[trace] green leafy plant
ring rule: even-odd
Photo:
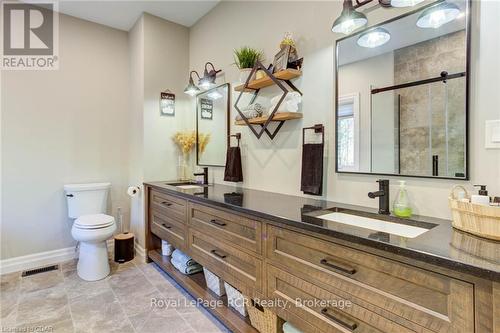
[[[256,62],[261,60],[263,55],[262,51],[253,48],[247,47],[243,47],[234,50],[234,58],[235,62],[233,63],[240,69],[249,68],[253,68]]]

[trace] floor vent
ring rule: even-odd
[[[33,275],[50,271],[58,270],[58,265],[51,265],[53,266],[49,266],[35,269],[24,271],[22,273],[22,277],[25,277]]]

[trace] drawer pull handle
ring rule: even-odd
[[[164,202],[161,202],[161,204],[169,207],[170,206],[172,206],[172,203],[166,201],[162,201]]]
[[[220,258],[223,259],[227,257],[227,255],[223,254],[221,254],[221,253],[214,249],[215,250],[211,250],[211,253]]]
[[[342,315],[343,318],[341,319],[334,315],[330,313],[328,308],[324,308],[321,310],[321,314],[338,324],[352,331],[354,331],[358,326],[354,321],[350,320],[344,315]],[[332,312],[334,312],[333,309]]]
[[[356,273],[356,270],[353,268],[346,265],[340,264],[335,264],[326,259],[323,259],[319,262],[323,265],[348,274],[352,275]]]
[[[173,227],[164,223],[162,223],[162,226],[167,229],[171,229]]]
[[[220,221],[215,219],[210,220],[211,223],[216,225],[219,226],[223,227],[226,226],[226,223]]]

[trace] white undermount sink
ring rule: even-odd
[[[334,212],[323,215],[317,216],[317,218],[344,224],[391,234],[408,238],[414,238],[430,230],[428,229],[409,225],[385,221],[377,219],[337,212]]]
[[[203,187],[196,185],[176,185],[175,187],[182,189],[203,189]]]

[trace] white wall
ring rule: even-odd
[[[331,23],[341,10],[341,2],[222,2],[190,29],[190,68],[202,68],[204,62],[209,60],[224,70],[228,82],[238,81],[238,70],[232,65],[232,49],[247,45],[264,50],[269,63],[277,50],[284,31],[291,31],[296,39],[299,52],[305,59],[303,76],[295,82],[304,94],[303,104],[304,120],[287,122],[273,142],[266,137],[257,140],[245,127],[233,127],[232,132],[242,131],[244,179],[243,187],[300,195],[300,184],[301,128],[317,123],[324,123],[328,134],[325,199],[374,207],[377,202],[368,198],[366,193],[376,188],[376,176],[348,175],[334,174],[334,82],[333,53],[335,38],[340,36],[330,33]],[[500,150],[488,151],[484,149],[484,119],[500,119],[500,95],[494,91],[500,78],[499,48],[498,43],[491,43],[498,35],[500,27],[498,20],[500,9],[500,2],[494,1],[474,2],[472,39],[473,43],[471,83],[470,133],[471,181],[466,184],[479,183],[489,184],[490,192],[500,195]],[[450,216],[447,201],[449,190],[453,184],[464,182],[440,180],[410,178],[408,182],[408,188],[419,214],[446,218]],[[404,9],[376,9],[368,13],[370,24],[376,24],[404,11]],[[213,171],[216,182],[222,182],[223,172],[222,168]],[[275,15],[285,9],[287,15]]]
[[[193,129],[192,125],[186,126],[185,123],[188,100],[183,92],[185,82],[189,69],[188,65],[189,57],[189,33],[188,28],[148,14],[142,14],[129,33],[129,48],[131,67],[131,100],[130,109],[131,115],[130,140],[130,163],[129,174],[130,184],[139,186],[145,181],[172,180],[177,178],[178,153],[172,139],[175,132],[184,129]],[[132,199],[131,214],[131,229],[137,236],[137,242],[144,247],[144,200],[141,192],[141,196]],[[176,95],[175,117],[160,116],[159,102],[160,92],[168,89]]]
[[[144,151],[144,177],[145,181],[171,180],[177,178],[178,151],[172,140],[174,133],[184,129],[194,130],[190,123],[185,123],[185,112],[191,112],[195,115],[195,110],[187,107],[189,100],[188,95],[183,93],[189,72],[189,30],[185,27],[145,13],[143,18],[144,22]],[[175,107],[176,117],[160,116],[159,103],[160,92],[167,89],[176,94]]]
[[[144,125],[143,121],[144,117],[144,19],[142,15],[128,33],[128,51],[130,67],[130,101],[129,110],[130,114],[129,135],[129,151],[128,172],[129,184],[135,186],[141,186],[143,181],[144,165]],[[130,229],[138,237],[137,241],[144,246],[143,226],[144,214],[142,192],[136,197],[131,199],[130,208]]]
[[[68,218],[63,186],[67,183],[111,181],[112,185],[110,213],[115,214],[117,207],[122,207],[127,217],[129,201],[124,192],[127,184],[128,144],[127,140],[129,72],[127,41],[127,33],[61,14],[60,19],[60,69],[55,71],[2,71],[2,192],[1,259],[69,247],[75,244],[70,234],[71,224]]]

